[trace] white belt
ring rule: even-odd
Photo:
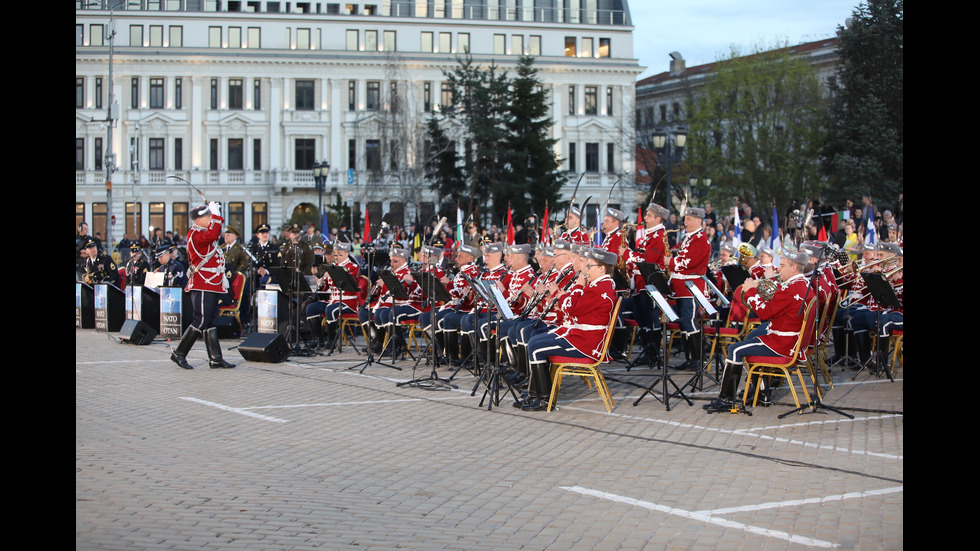
[[[570,326],[570,327],[574,329],[591,330],[605,330],[609,326],[603,325],[597,325],[579,324],[575,324]]]
[[[671,273],[670,279],[690,280],[693,279],[700,279],[700,275],[673,274],[672,274]]]
[[[770,329],[767,334],[787,337],[794,337],[799,335],[799,332],[778,331]]]

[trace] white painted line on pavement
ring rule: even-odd
[[[650,510],[699,521],[723,527],[742,530],[751,533],[813,547],[828,548],[837,548],[839,544],[809,537],[790,534],[782,531],[768,529],[719,518],[708,513],[680,509],[624,496],[577,486],[561,487],[561,489],[612,501],[640,507]]]
[[[760,504],[710,510],[696,511],[695,514],[716,515],[776,508],[785,507],[791,507],[810,504],[818,504],[828,502],[892,494],[893,493],[903,492],[904,488],[902,485],[897,487],[886,488],[875,490],[870,490],[862,492],[851,492],[844,494],[832,495],[819,498],[809,498],[797,500],[791,500],[780,502],[773,502]]]
[[[886,459],[903,460],[903,456],[899,455],[861,450],[856,450],[834,446],[819,445],[798,440],[748,432],[748,429],[739,429],[733,430],[659,419],[626,415],[563,405],[563,409],[614,416],[632,420],[645,421],[683,428],[687,428],[706,431],[746,436],[810,448],[827,450],[858,455],[864,455]],[[865,418],[857,418],[849,421],[855,421],[872,420],[890,417],[886,416],[876,416]],[[828,423],[828,421],[819,421],[813,423]],[[894,417],[901,417],[901,415],[894,415]],[[842,419],[835,422],[842,422]]]
[[[273,405],[245,407],[238,409],[245,410],[268,409],[279,409],[315,407],[345,406],[360,405],[367,405],[384,404],[404,402],[419,402],[424,400],[421,398],[407,398],[405,399],[395,399],[385,400],[363,401],[340,402],[326,403],[298,404],[290,405],[286,404],[282,405]],[[462,399],[470,397],[468,396],[456,396],[448,397],[445,399]]]
[[[179,399],[190,401],[219,409],[252,417],[268,421],[283,423],[289,422],[286,420],[250,412],[245,410],[207,401],[189,397],[182,397]]]

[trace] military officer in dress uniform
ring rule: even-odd
[[[218,242],[224,220],[221,216],[221,204],[211,201],[207,205],[194,208],[189,213],[193,223],[187,234],[187,251],[190,264],[188,282],[186,289],[189,293],[192,306],[192,321],[170,358],[183,369],[193,369],[185,358],[199,336],[204,336],[210,368],[233,368],[234,366],[223,359],[215,323],[219,315],[218,303],[220,296],[228,291],[228,282],[225,276],[225,264],[222,252]]]
[[[343,291],[332,279],[328,273],[324,272],[316,292],[324,292],[328,295],[322,300],[310,303],[306,308],[307,323],[318,346],[322,346],[325,342],[321,324],[321,317],[325,319],[327,329],[326,342],[333,343],[336,337],[342,314],[357,313],[360,299],[357,291],[351,292]],[[355,282],[359,282],[360,274],[359,265],[350,258],[351,242],[337,242],[333,247],[334,265],[345,269]]]
[[[604,235],[601,248],[609,252],[616,254],[618,258],[623,237],[621,229],[622,223],[627,219],[627,215],[622,211],[618,209],[610,207],[605,208],[602,226],[602,231]]]
[[[177,287],[184,288],[187,284],[187,278],[184,265],[178,260],[176,252],[176,246],[171,244],[158,247],[155,252],[156,260],[159,265],[155,271],[164,273],[163,286],[168,287]]]
[[[584,245],[589,244],[590,240],[587,229],[582,224],[582,214],[581,209],[573,204],[569,206],[565,222],[566,229],[559,237],[559,239],[574,244]]]
[[[256,231],[256,241],[251,248],[252,255],[256,260],[256,265],[258,278],[257,288],[260,288],[272,281],[272,275],[268,268],[280,266],[280,253],[278,245],[274,243],[270,240],[270,227],[266,224],[261,224]]]
[[[702,294],[706,294],[706,283],[700,277],[706,273],[711,253],[711,246],[703,230],[702,224],[704,209],[689,206],[684,214],[683,222],[686,234],[675,255],[668,257],[667,265],[670,273],[670,289],[676,301],[675,309],[679,317],[678,321],[684,341],[685,354],[687,359],[678,369],[686,369],[699,368],[702,345],[702,335],[696,323],[696,318],[700,307],[686,285],[686,281],[692,281]]]
[[[641,273],[636,282],[636,294],[631,298],[632,306],[624,299],[622,311],[632,311],[639,328],[638,335],[647,359],[656,361],[660,356],[659,351],[662,338],[662,330],[659,310],[650,295],[643,289],[648,283],[644,281]],[[665,257],[670,253],[668,239],[664,222],[670,214],[668,209],[656,203],[649,203],[644,214],[644,229],[642,237],[636,241],[636,253],[643,262],[657,266],[663,270],[666,265]]]
[[[90,284],[99,283],[110,283],[117,286],[119,285],[119,274],[115,263],[108,255],[100,251],[96,240],[89,237],[85,243],[85,251],[88,256],[85,262],[83,281]]]
[[[125,270],[126,276],[126,285],[142,286],[145,281],[146,274],[150,269],[150,264],[143,251],[143,249],[138,242],[134,242],[130,247],[130,257],[126,264]]]
[[[244,279],[240,309],[240,314],[243,318],[248,316],[249,306],[250,287],[249,274],[252,263],[251,256],[239,240],[240,235],[237,229],[231,226],[227,226],[223,235],[224,243],[222,247],[225,260],[226,275],[229,285],[229,292],[219,302],[220,307],[234,303],[232,287],[236,274],[241,273]]]
[[[297,224],[293,224],[283,232],[288,240],[280,249],[280,253],[281,265],[286,268],[297,268],[303,276],[307,276],[312,275],[312,271],[314,256],[313,250],[310,244],[300,239],[302,231]]]

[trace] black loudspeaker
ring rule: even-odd
[[[154,339],[157,335],[157,331],[152,328],[149,324],[140,320],[127,319],[123,324],[119,331],[119,335],[122,340],[137,345],[146,345],[151,344]]]
[[[219,339],[237,339],[241,337],[241,328],[236,319],[230,316],[219,316],[214,325],[217,328]]]
[[[248,361],[275,363],[285,360],[289,354],[289,349],[283,336],[278,333],[253,333],[240,344],[238,349],[244,359]]]

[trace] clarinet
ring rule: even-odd
[[[541,315],[536,321],[535,327],[539,326],[557,303],[559,298],[556,294]],[[561,289],[561,292],[566,292],[577,279],[579,274],[577,272],[574,277],[569,280]],[[570,267],[562,273],[558,279],[559,282],[564,277],[571,273],[572,267]]]

